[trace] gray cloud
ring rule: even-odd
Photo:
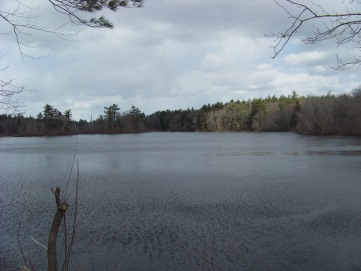
[[[287,23],[287,17],[273,1],[263,0],[245,1],[181,0],[168,1],[162,0],[153,0],[145,3],[145,7],[141,9],[122,9],[115,13],[108,11],[101,12],[116,24],[114,29],[93,29],[66,25],[62,30],[79,34],[69,37],[74,41],[66,41],[44,33],[36,33],[26,38],[27,42],[38,47],[28,50],[35,55],[48,55],[42,59],[22,62],[13,39],[6,37],[0,49],[7,52],[6,60],[10,66],[6,76],[18,77],[16,82],[36,91],[26,92],[21,96],[26,106],[26,114],[36,115],[47,102],[62,111],[71,107],[75,119],[95,117],[103,113],[103,107],[116,103],[124,110],[130,109],[131,105],[135,105],[148,114],[158,110],[173,109],[200,108],[203,104],[234,99],[246,99],[271,95],[290,94],[293,89],[304,95],[313,94],[324,94],[330,90],[336,93],[346,92],[361,84],[359,77],[360,67],[346,73],[324,69],[323,65],[334,63],[337,51],[332,44],[326,43],[316,46],[306,46],[297,39],[293,40],[281,55],[276,60],[271,60],[272,52],[272,39],[266,38],[264,34],[283,29]],[[55,27],[63,24],[67,20],[55,12],[47,2],[38,0],[33,4],[38,6],[38,12],[43,15],[38,21]],[[340,53],[350,54],[349,50]]]

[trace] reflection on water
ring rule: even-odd
[[[80,207],[78,231],[77,255],[85,269],[102,270],[329,270],[361,270],[361,198],[359,194],[361,186],[361,139],[348,137],[306,137],[285,133],[151,133],[136,135],[109,135],[79,136],[77,140],[76,155],[80,163]],[[46,254],[31,241],[30,235],[45,244],[55,206],[49,187],[66,183],[65,173],[70,167],[75,150],[76,137],[38,138],[0,138],[0,234],[1,238],[0,257],[12,254],[18,255],[17,230],[20,224],[19,236],[24,250],[30,255],[35,255],[38,266],[46,261]],[[74,195],[69,191],[69,200]]]
[[[360,150],[357,150],[353,151],[315,151],[295,152],[237,152],[223,153],[218,155],[224,155],[243,156],[278,156],[282,155],[289,156],[361,156],[361,152]]]

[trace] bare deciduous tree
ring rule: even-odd
[[[305,30],[308,26],[313,31],[307,36],[301,39],[307,44],[315,44],[326,40],[330,40],[335,43],[337,47],[347,47],[345,48],[354,51],[353,58],[345,60],[337,56],[337,64],[331,68],[342,70],[352,67],[356,65],[361,65],[361,54],[359,54],[361,47],[361,21],[360,0],[354,0],[342,1],[342,9],[329,11],[320,4],[312,2],[305,3],[305,1],[279,0],[276,2],[280,8],[284,10],[287,14],[289,19],[289,25],[285,30],[269,35],[274,38],[275,44],[273,47],[274,53],[273,58],[276,58],[283,50],[292,38],[296,36],[298,31]]]

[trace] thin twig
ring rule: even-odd
[[[20,226],[21,225],[19,225],[17,233],[17,239],[20,251],[25,265],[26,268],[27,266],[27,261],[22,248],[19,236]]]
[[[33,241],[40,246],[46,250],[47,250],[47,247],[46,246],[42,244],[38,241],[32,236],[30,236]]]

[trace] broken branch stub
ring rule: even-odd
[[[58,188],[57,186],[55,190],[51,189],[55,197],[56,206],[57,206],[56,212],[53,220],[49,235],[48,242],[48,270],[51,271],[57,271],[57,251],[56,249],[57,237],[61,223],[67,209],[68,209],[69,205],[67,202],[61,202],[60,195],[60,191],[61,191],[59,187]]]

